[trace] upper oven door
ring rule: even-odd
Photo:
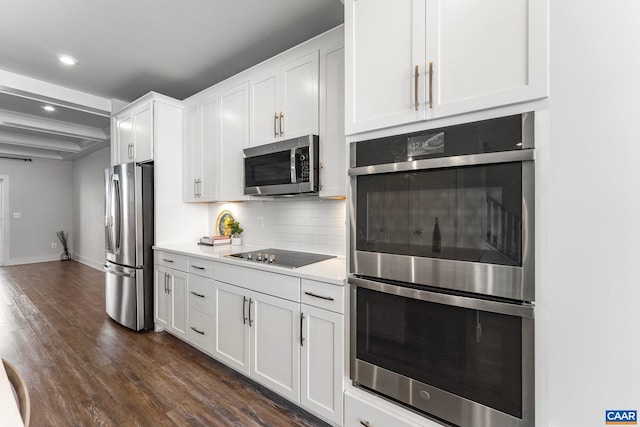
[[[351,189],[351,272],[357,275],[381,278],[526,301],[534,301],[533,270],[533,251],[534,153],[532,148],[523,148],[522,126],[496,133],[500,126],[470,128],[432,131],[427,134],[409,135],[354,144],[352,148]],[[473,146],[464,151],[459,147],[471,139]],[[448,157],[443,155],[454,151],[460,154]],[[395,163],[377,163],[386,160],[396,159]],[[448,144],[455,144],[455,149],[448,149]]]

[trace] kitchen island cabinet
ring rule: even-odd
[[[547,96],[547,3],[531,0],[493,0],[481,3],[470,1],[414,0],[391,3],[383,0],[358,1],[346,0],[345,5],[346,88],[346,134],[354,134],[399,125],[543,98]]]

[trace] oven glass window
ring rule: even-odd
[[[427,302],[357,287],[357,326],[356,357],[361,360],[490,407],[518,418],[522,418],[522,319],[518,317]]]
[[[274,153],[245,158],[245,186],[249,187],[271,185],[287,184],[291,183],[291,156],[290,151],[280,151]]]
[[[357,176],[356,215],[356,250],[361,251],[446,259],[513,266],[522,266],[522,162],[496,164]]]

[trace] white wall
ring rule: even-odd
[[[640,50],[639,1],[617,0],[606,2],[586,2],[578,0],[550,1],[551,34],[550,43],[550,146],[546,182],[540,197],[547,207],[548,228],[540,230],[542,243],[548,249],[540,260],[542,264],[537,288],[543,291],[543,300],[538,299],[537,325],[547,337],[541,366],[546,370],[542,386],[547,397],[540,426],[604,426],[605,409],[640,409],[640,282],[636,265],[640,259],[640,140],[638,133],[640,110]]]
[[[9,253],[5,253],[5,265],[59,260],[62,251],[55,231],[62,230],[69,232],[69,242],[73,240],[72,225],[72,164],[68,161],[60,161],[35,159],[31,162],[0,159],[0,175],[9,176],[9,185],[4,188],[9,193],[8,208],[9,214],[5,221],[5,233],[9,228]],[[21,213],[21,218],[12,218],[15,212]],[[51,243],[58,243],[58,248],[51,248]],[[73,246],[69,248],[73,253]]]
[[[210,233],[214,233],[217,216],[223,210],[231,211],[244,230],[242,237],[244,244],[310,252],[323,253],[344,256],[346,251],[345,220],[345,200],[326,200],[315,197],[303,197],[301,198],[285,198],[268,201],[250,201],[239,203],[218,203],[209,205],[209,213]]]
[[[73,162],[73,253],[73,258],[88,265],[100,269],[104,261],[104,169],[110,166],[110,148],[108,147],[81,158]]]

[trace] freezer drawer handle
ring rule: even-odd
[[[192,294],[196,296],[201,298],[205,298],[205,295],[204,294],[200,294],[196,292],[192,291],[191,290],[191,294]]]
[[[205,332],[203,331],[201,331],[195,328],[196,327],[191,327],[192,330],[199,334],[204,335],[205,335]]]
[[[119,271],[112,269],[107,265],[103,265],[104,271],[108,273],[123,277],[135,278],[135,274],[131,273],[127,273]]]

